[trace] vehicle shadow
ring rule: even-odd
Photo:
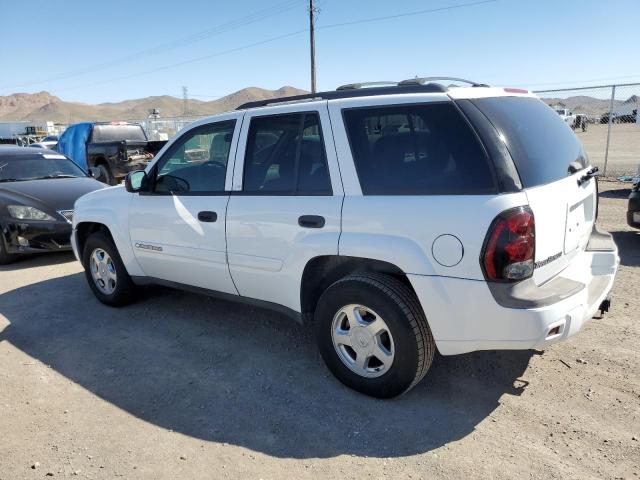
[[[149,289],[138,303],[122,309],[107,308],[95,300],[79,273],[22,287],[0,295],[0,312],[10,323],[0,334],[0,341],[8,342],[103,399],[145,421],[198,439],[235,444],[281,458],[323,458],[346,454],[379,457],[404,456],[428,451],[466,436],[495,410],[504,394],[520,395],[528,383],[520,379],[534,351],[482,352],[454,357],[438,357],[426,379],[409,393],[395,400],[376,400],[351,391],[336,381],[321,362],[310,331],[278,315],[255,308],[163,288]]]
[[[627,230],[628,231],[615,231],[611,232],[615,242],[618,247],[621,265],[629,266],[633,267],[640,266],[640,232]]]
[[[0,272],[5,272],[21,270],[26,268],[30,268],[51,265],[56,265],[73,261],[75,261],[74,254],[70,251],[62,251],[64,252],[49,253],[34,255],[19,256],[16,261],[5,265],[0,265]]]
[[[598,194],[601,197],[605,198],[624,199],[628,199],[631,192],[631,187],[627,188],[623,188],[621,189],[617,188],[605,189],[608,187],[600,185],[600,190]]]

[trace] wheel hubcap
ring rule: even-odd
[[[332,325],[332,339],[334,347],[341,361],[352,371],[364,377],[371,378],[380,376],[387,372],[393,363],[395,351],[392,335],[386,323],[381,317],[368,307],[356,304],[350,304],[340,309],[334,317]]]
[[[117,282],[117,278],[115,266],[109,254],[102,249],[98,248],[92,252],[90,259],[90,271],[95,284],[102,293],[109,295],[115,290]]]

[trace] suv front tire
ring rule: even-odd
[[[83,252],[82,261],[85,271],[87,282],[97,298],[103,303],[112,306],[124,306],[135,300],[136,288],[123,263],[116,247],[111,237],[101,230],[90,235],[86,240]]]
[[[408,391],[422,379],[431,365],[435,351],[435,344],[428,324],[417,298],[410,288],[397,279],[387,275],[371,273],[349,275],[333,284],[322,294],[316,309],[314,323],[320,352],[329,369],[342,383],[362,393],[379,398],[390,398]]]

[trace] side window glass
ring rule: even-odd
[[[314,113],[289,114],[252,118],[247,141],[243,180],[243,191],[255,193],[272,192],[295,194],[331,194],[331,190],[324,146],[318,115]]]
[[[302,139],[300,149],[300,155],[298,173],[298,192],[321,193],[331,194],[331,187],[324,146],[324,142],[321,133],[318,115],[315,114],[311,115],[306,115],[302,133]]]
[[[226,172],[233,133],[235,121],[226,121],[199,127],[188,132],[170,148],[159,162],[157,166],[154,190],[156,193],[215,192],[224,192]]]
[[[344,119],[354,160],[364,195],[415,194],[481,194],[495,191],[492,173],[484,152],[473,133],[452,104],[435,103],[415,106],[386,106],[344,110]]]

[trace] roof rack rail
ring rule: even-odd
[[[460,78],[454,77],[418,77],[414,78],[408,79],[402,81],[397,84],[400,85],[424,85],[436,81],[444,80],[446,81],[463,82],[471,85],[474,87],[488,87],[488,85]]]
[[[368,83],[353,84],[342,86],[338,90],[321,92],[285,97],[254,101],[239,105],[236,110],[241,110],[273,105],[297,102],[320,100],[325,100],[394,94],[429,93],[443,93],[447,91],[447,87],[437,83],[409,83],[405,84],[392,82],[390,84],[386,82],[372,82]],[[360,86],[368,86],[372,85],[366,89]]]
[[[372,82],[353,83],[340,86],[336,88],[337,91],[359,89],[364,87],[385,86],[397,86],[399,82],[393,81],[376,81]]]

